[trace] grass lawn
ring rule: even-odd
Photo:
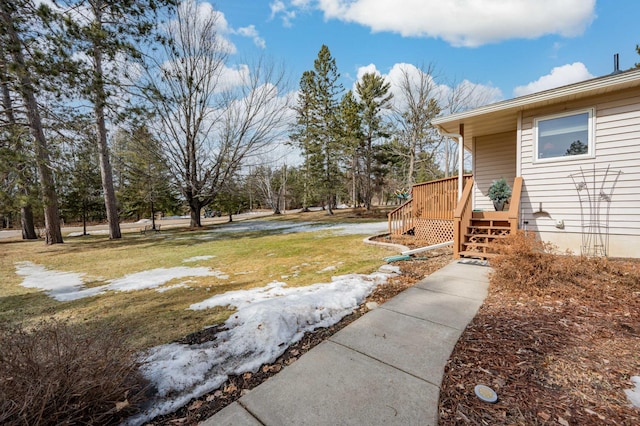
[[[210,325],[221,323],[230,315],[230,311],[220,308],[197,311],[187,310],[190,305],[222,292],[263,286],[275,280],[286,282],[290,286],[301,286],[330,281],[331,276],[349,273],[370,273],[377,269],[388,251],[381,248],[363,245],[363,235],[340,235],[325,231],[280,234],[267,231],[225,233],[219,225],[200,230],[174,229],[157,234],[125,233],[122,239],[111,241],[105,236],[67,237],[63,245],[47,246],[41,241],[0,242],[0,276],[4,277],[0,285],[0,322],[34,324],[43,319],[60,318],[94,327],[116,327],[127,331],[136,350],[172,341]],[[164,288],[183,283],[183,287],[175,287],[163,292],[151,289],[122,292],[109,291],[101,295],[70,301],[56,301],[40,289],[21,287],[22,277],[16,274],[16,263],[27,261],[57,271],[84,273],[83,280],[86,287],[99,286],[123,276],[157,268],[190,267],[205,267],[219,272],[219,276],[191,277],[173,280],[164,284]],[[287,220],[318,221],[363,221],[350,210],[329,218],[321,212],[286,216]]]

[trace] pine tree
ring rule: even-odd
[[[138,220],[144,217],[150,217],[152,221],[152,229],[156,229],[155,218],[155,212],[161,212],[171,214],[178,211],[180,205],[174,187],[175,182],[171,175],[170,168],[160,144],[153,136],[145,125],[140,125],[129,131],[120,128],[116,133],[114,145],[115,170],[119,180],[118,192],[122,213],[125,217],[134,218]]]
[[[340,106],[340,124],[342,132],[341,136],[344,152],[345,150],[345,159],[350,158],[349,173],[351,178],[350,187],[351,199],[354,207],[358,207],[363,199],[362,194],[362,170],[361,165],[362,145],[365,138],[362,131],[362,104],[357,101],[350,89],[343,97]]]
[[[300,86],[297,101],[297,105],[293,108],[296,112],[296,123],[290,136],[291,140],[299,147],[303,154],[304,158],[302,180],[303,187],[302,200],[302,212],[308,212],[311,199],[310,191],[314,186],[313,176],[311,172],[311,154],[314,150],[314,143],[315,143],[312,123],[314,112],[314,87],[315,73],[312,71],[305,71],[300,80]]]
[[[49,144],[44,132],[40,108],[37,101],[37,88],[32,77],[38,75],[36,68],[33,64],[25,58],[25,42],[28,38],[27,33],[33,17],[35,8],[29,1],[14,1],[10,2],[3,0],[0,3],[0,36],[2,51],[6,52],[10,62],[7,67],[14,81],[15,89],[23,99],[30,130],[34,141],[35,159],[39,175],[44,208],[45,228],[45,240],[47,244],[63,243],[58,206],[58,198],[50,159]],[[30,54],[43,56],[36,45],[30,44]],[[54,71],[53,66],[50,71]]]
[[[2,127],[2,138],[6,142],[1,147],[3,160],[0,164],[0,172],[7,176],[14,175],[16,194],[10,194],[13,185],[9,186],[6,195],[13,200],[17,200],[20,211],[22,239],[38,239],[35,229],[34,216],[32,206],[36,191],[33,184],[33,177],[28,163],[30,159],[27,150],[28,134],[23,130],[27,128],[27,123],[20,122],[15,110],[13,95],[10,87],[11,81],[7,67],[7,61],[4,54],[0,53],[0,83],[2,94],[2,105],[5,121]]]
[[[87,235],[87,223],[91,220],[103,220],[105,216],[104,205],[100,202],[102,189],[97,155],[94,136],[94,132],[89,131],[85,136],[81,134],[75,139],[73,149],[67,153],[67,161],[68,169],[66,175],[66,186],[61,185],[62,193],[62,211],[67,219],[79,219],[83,225],[83,235]]]
[[[317,182],[325,205],[329,214],[333,214],[333,208],[337,202],[337,196],[341,185],[340,162],[343,152],[340,137],[339,119],[338,115],[340,99],[343,88],[338,81],[340,75],[337,69],[336,63],[327,46],[323,45],[320,50],[317,58],[314,62],[314,70],[304,74],[301,84],[302,92],[304,97],[303,101],[308,103],[305,107],[305,116],[300,116],[300,110],[298,120],[303,122],[303,139],[297,139],[303,141],[302,147],[309,173],[310,181]]]
[[[356,92],[359,96],[362,107],[362,118],[363,134],[364,138],[362,146],[362,156],[364,160],[364,179],[365,177],[363,196],[367,211],[371,209],[371,203],[373,196],[373,178],[374,142],[379,139],[389,137],[389,128],[383,124],[383,112],[389,109],[391,100],[394,96],[389,92],[391,85],[378,75],[373,73],[366,73],[359,82],[356,83]]]
[[[109,226],[109,237],[114,240],[121,237],[108,141],[107,120],[122,112],[109,107],[113,104],[113,95],[120,92],[123,82],[116,72],[120,68],[115,64],[119,61],[131,59],[137,60],[142,56],[137,45],[157,38],[155,30],[158,23],[158,14],[163,8],[174,6],[176,2],[172,0],[129,0],[125,1],[107,0],[68,0],[59,2],[66,5],[68,10],[61,14],[61,40],[74,46],[77,52],[86,55],[89,61],[76,61],[75,84],[79,86],[82,95],[92,103],[96,132],[96,140],[106,213]]]

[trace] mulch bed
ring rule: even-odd
[[[607,262],[604,270],[596,275],[578,272],[572,279],[548,284],[532,293],[511,287],[493,276],[488,297],[476,316],[458,341],[446,367],[440,394],[439,412],[441,425],[467,424],[476,425],[636,425],[640,424],[640,409],[632,407],[623,390],[634,388],[629,376],[640,375],[640,263],[620,260]],[[495,390],[500,400],[494,404],[483,402],[474,394],[474,386],[484,384]],[[586,262],[568,257],[558,257],[560,262]]]
[[[443,249],[428,253],[423,260],[410,261],[395,263],[401,268],[402,274],[390,280],[384,285],[378,286],[355,311],[333,326],[306,333],[301,340],[288,348],[274,363],[264,365],[256,372],[232,376],[217,390],[191,401],[185,406],[173,413],[153,419],[146,425],[195,425],[211,416],[238,399],[252,389],[293,363],[305,353],[369,311],[366,304],[370,302],[381,304],[413,285],[418,281],[449,263],[452,259],[451,250]],[[212,327],[187,336],[178,342],[187,344],[197,344],[214,339],[218,328]]]

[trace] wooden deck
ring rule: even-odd
[[[513,184],[512,195],[508,211],[500,212],[473,212],[472,197],[474,181],[472,175],[464,175],[464,189],[459,201],[457,195],[458,181],[457,177],[442,179],[436,181],[418,184],[412,188],[412,198],[389,214],[389,233],[393,235],[411,235],[429,245],[454,241],[454,257],[472,257],[486,259],[492,257],[491,245],[496,240],[504,237],[518,229],[521,192],[523,181],[521,177],[516,177]]]
[[[453,240],[454,211],[458,201],[458,176],[414,185],[412,189],[412,198],[388,214],[389,228],[389,233],[393,235],[411,235],[427,244],[437,244]],[[472,179],[471,175],[463,175],[464,182]]]

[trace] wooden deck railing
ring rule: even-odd
[[[458,201],[458,178],[457,176],[414,185],[412,189],[412,194],[414,213],[415,217],[424,219],[447,220],[453,220],[453,213]],[[471,175],[463,175],[463,188],[466,181],[471,178]]]
[[[413,200],[410,199],[388,214],[388,227],[390,235],[402,235],[414,228],[413,215]]]
[[[439,220],[447,220],[453,222],[453,213],[458,201],[458,176],[417,184],[412,187],[412,199],[390,212],[388,216],[390,234],[395,235],[402,235],[415,227],[416,219]],[[472,179],[472,175],[463,175],[463,184]]]
[[[510,232],[514,233],[518,230],[519,224],[519,216],[521,193],[522,193],[523,177],[516,177],[514,181],[511,199],[510,201],[508,215],[510,227]]]
[[[460,199],[453,214],[454,218],[454,258],[459,258],[461,254],[459,254],[462,249],[462,244],[464,240],[464,233],[471,220],[472,214],[472,197],[471,197],[474,181],[472,177],[466,181],[461,198]]]

